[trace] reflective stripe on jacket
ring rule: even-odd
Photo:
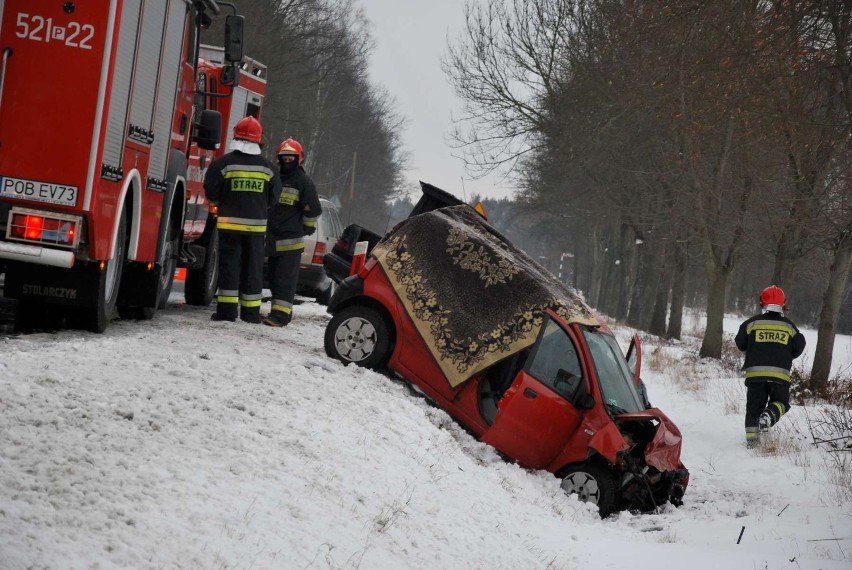
[[[280,176],[282,191],[278,200],[270,210],[267,237],[267,255],[275,255],[304,250],[303,237],[309,232],[309,228],[316,228],[317,221],[322,211],[314,183],[300,166],[296,171],[290,174]]]
[[[780,314],[773,312],[768,312],[751,318],[741,324],[735,339],[737,347],[746,353],[743,366],[746,382],[757,380],[790,381],[790,372],[793,360],[802,354],[806,341],[793,322]]]
[[[233,151],[212,161],[205,174],[204,187],[209,201],[218,206],[218,230],[237,233],[264,233],[267,228],[268,208],[277,201],[280,194],[280,183],[272,165],[263,156],[246,154],[239,151]]]

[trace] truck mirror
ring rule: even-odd
[[[227,86],[231,86],[231,85],[236,87],[239,83],[239,69],[236,64],[228,66],[222,68],[220,76],[220,84]]]
[[[220,112],[212,110],[202,110],[199,122],[195,125],[195,133],[194,137],[195,141],[200,148],[207,150],[214,150],[218,148],[221,140],[221,131],[222,117]]]
[[[229,62],[240,62],[243,58],[244,32],[244,17],[240,15],[230,15],[226,17],[225,27],[224,50],[224,59]]]

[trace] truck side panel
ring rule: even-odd
[[[7,0],[3,5],[3,18],[0,33],[0,48],[9,51],[0,118],[0,197],[25,205],[35,206],[46,205],[52,209],[81,211],[88,195],[86,185],[89,166],[97,149],[91,136],[95,129],[110,14],[115,3],[100,2],[79,3],[72,13],[64,12],[62,3],[36,3],[26,0]]]

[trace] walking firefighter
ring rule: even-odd
[[[746,354],[743,366],[747,391],[745,422],[746,443],[750,447],[756,445],[760,434],[776,424],[790,408],[790,389],[792,361],[801,355],[807,342],[794,323],[785,316],[786,298],[782,289],[773,285],[763,290],[760,296],[761,313],[750,318],[741,324],[735,338],[736,346]]]

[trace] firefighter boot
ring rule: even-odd
[[[759,441],[760,433],[756,427],[746,427],[746,445],[749,449],[757,447]]]
[[[262,322],[259,310],[259,307],[240,307],[240,319],[245,322],[252,324],[259,324]]]
[[[291,314],[279,311],[273,311],[267,316],[263,317],[263,324],[274,327],[283,327],[288,325],[291,319]]]
[[[758,420],[759,424],[759,432],[767,432],[773,423],[771,413],[767,410],[762,412]]]

